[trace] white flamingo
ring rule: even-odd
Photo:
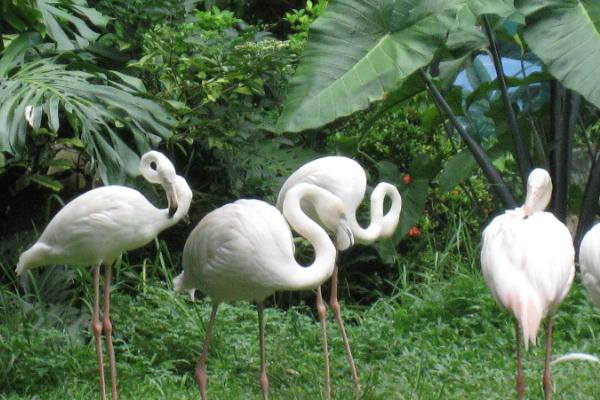
[[[324,190],[313,185],[301,184],[291,189],[283,205],[283,215],[274,207],[260,200],[239,200],[216,209],[205,216],[191,233],[184,247],[183,258],[184,272],[174,279],[175,290],[179,292],[185,290],[193,293],[196,288],[210,297],[213,304],[202,352],[198,362],[195,375],[203,400],[207,398],[207,384],[206,363],[213,325],[219,304],[224,301],[250,300],[256,302],[258,311],[260,356],[261,361],[260,378],[264,399],[268,399],[268,384],[264,348],[263,300],[276,291],[313,289],[330,277],[335,264],[336,248],[324,230],[301,211],[300,205],[301,201],[309,202],[325,224],[347,243],[352,241],[351,233],[347,227],[343,204],[339,199]],[[304,237],[314,246],[315,260],[309,267],[303,267],[295,261],[292,233],[286,219],[294,230]]]
[[[156,151],[149,151],[142,156],[140,164],[140,172],[149,182],[162,185],[166,192],[169,204],[168,209],[157,209],[138,191],[128,187],[113,185],[93,189],[79,196],[64,206],[50,222],[34,245],[20,256],[16,270],[18,276],[32,268],[50,264],[65,264],[83,266],[94,265],[94,300],[91,326],[95,336],[102,400],[106,400],[106,392],[101,337],[104,329],[109,360],[112,398],[117,400],[116,367],[112,339],[112,324],[110,318],[110,296],[111,266],[118,256],[122,253],[145,245],[161,232],[176,223],[187,214],[192,198],[192,193],[184,178],[177,175],[171,162],[162,154]],[[99,318],[99,271],[102,264],[105,268],[103,324]]]
[[[388,183],[382,182],[377,185],[370,196],[370,225],[366,228],[362,228],[357,221],[356,212],[365,195],[367,181],[364,169],[355,161],[349,158],[341,156],[327,156],[308,162],[297,170],[285,181],[278,195],[277,207],[281,210],[288,191],[299,183],[308,183],[316,185],[328,191],[342,200],[354,239],[361,244],[370,244],[379,239],[392,236],[398,224],[402,205],[401,197],[396,187]],[[345,349],[350,367],[357,399],[360,393],[360,384],[357,370],[353,357],[341,314],[341,309],[338,299],[338,266],[336,265],[332,277],[330,303],[341,332]],[[317,290],[317,308],[321,324],[325,369],[325,399],[331,399],[331,389],[326,327],[326,309],[322,297],[320,286]],[[302,207],[313,219],[317,217],[311,204],[303,202]],[[391,208],[384,216],[383,212],[384,200],[387,195],[391,200]],[[338,250],[343,250],[354,243],[342,243],[343,238],[336,238],[338,245]]]
[[[486,283],[498,303],[511,312],[516,321],[517,392],[519,400],[524,397],[525,387],[521,361],[519,331],[522,330],[526,350],[530,342],[535,344],[540,324],[543,318],[548,317],[545,367],[543,379],[545,398],[550,399],[552,391],[550,365],[552,326],[552,314],[569,292],[574,276],[574,249],[568,228],[550,213],[544,211],[550,200],[552,189],[552,183],[549,175],[544,169],[533,169],[528,178],[526,201],[522,207],[507,211],[494,219],[484,230],[481,257],[482,271]]]

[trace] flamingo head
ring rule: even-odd
[[[525,203],[523,209],[525,218],[538,211],[543,211],[548,205],[550,201],[552,192],[552,182],[549,174],[546,170],[539,168],[535,168],[529,175],[527,183],[527,191]]]

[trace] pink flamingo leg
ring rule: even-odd
[[[345,349],[350,367],[354,386],[355,395],[357,399],[360,397],[360,384],[357,369],[352,354],[350,345],[345,328],[341,313],[341,307],[338,301],[337,293],[338,289],[337,281],[338,279],[338,266],[335,265],[332,277],[332,284],[331,289],[330,304],[333,311],[341,332]]]
[[[213,303],[210,317],[203,346],[203,349],[196,368],[195,373],[195,377],[201,393],[201,400],[207,400],[207,383],[208,379],[206,371],[206,363],[208,355],[209,345],[211,339],[213,327],[219,303]]]
[[[106,389],[104,373],[103,354],[101,335],[102,335],[102,325],[99,319],[99,274],[100,264],[94,267],[93,275],[94,283],[94,294],[91,327],[95,337],[95,343],[97,354],[99,376],[101,393],[101,399],[106,400]]]
[[[264,304],[262,301],[257,303],[257,304],[259,331],[260,362],[260,382],[263,392],[263,400],[268,400],[269,384],[266,368],[265,348],[264,341]]]
[[[553,318],[549,317],[547,323],[547,329],[545,362],[545,367],[543,376],[543,380],[544,396],[545,400],[550,400],[552,397],[552,385],[550,363],[551,356],[552,350],[552,332],[553,324],[552,319]]]
[[[525,393],[525,384],[521,359],[521,341],[519,324],[517,320],[515,320],[515,341],[516,365],[517,369],[516,380],[517,396],[518,400],[523,400]]]
[[[105,264],[104,298],[103,326],[109,361],[111,385],[111,396],[113,400],[118,400],[116,369],[116,363],[114,350],[112,342],[112,333],[113,329],[110,317],[110,297],[112,268],[112,264]]]
[[[331,387],[330,374],[329,357],[327,336],[326,315],[327,310],[322,296],[321,286],[317,287],[316,305],[317,309],[321,326],[322,342],[324,358],[325,375],[324,388],[324,400],[331,400]]]

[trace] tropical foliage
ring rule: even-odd
[[[277,127],[281,131],[298,131],[317,128],[368,107],[374,102],[382,101],[380,116],[404,103],[408,99],[425,90],[431,93],[436,104],[427,119],[438,124],[448,118],[471,153],[460,152],[447,161],[446,174],[438,168],[437,180],[442,187],[450,188],[470,175],[477,161],[499,199],[507,208],[517,204],[505,181],[520,195],[523,187],[516,183],[524,178],[531,165],[543,165],[551,169],[556,187],[553,206],[561,219],[567,216],[567,194],[578,189],[568,187],[569,165],[572,150],[587,140],[589,123],[595,120],[596,110],[585,105],[600,106],[598,98],[599,77],[593,72],[600,59],[600,22],[597,3],[590,1],[443,1],[375,1],[333,0],[311,27],[305,52],[290,85],[290,91]],[[597,184],[587,186],[584,203],[569,203],[571,213],[581,213],[579,232],[590,224],[599,189]],[[510,74],[504,73],[503,64],[511,66]],[[580,94],[587,102],[581,107]],[[581,135],[574,139],[575,130]]]
[[[147,96],[144,85],[140,80],[116,69],[103,68],[101,56],[94,46],[100,35],[97,31],[105,27],[109,19],[92,8],[87,7],[85,1],[59,1],[41,0],[20,2],[2,1],[2,8],[8,24],[2,34],[2,56],[0,60],[0,148],[7,167],[18,167],[29,161],[35,173],[25,172],[26,178],[35,177],[34,181],[56,190],[60,189],[60,183],[42,173],[40,166],[33,162],[39,150],[35,143],[41,141],[48,146],[65,146],[85,151],[103,182],[123,182],[126,177],[138,175],[139,153],[171,136],[175,121],[161,106]],[[74,167],[67,163],[63,168]]]

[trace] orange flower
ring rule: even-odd
[[[405,185],[410,185],[412,181],[412,178],[410,174],[407,174],[403,176],[403,181]]]

